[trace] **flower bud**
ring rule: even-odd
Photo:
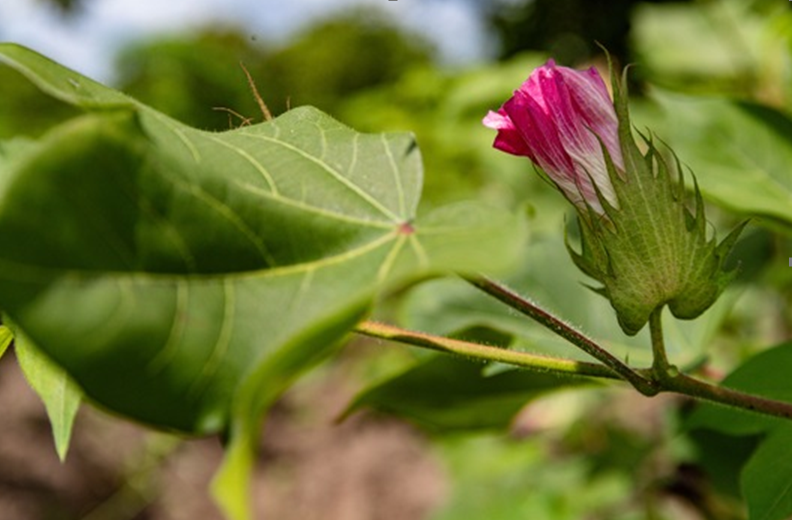
[[[714,237],[708,238],[702,198],[694,179],[694,206],[691,212],[686,203],[683,171],[672,151],[669,160],[662,155],[651,139],[642,137],[647,151],[642,154],[633,140],[625,94],[617,78],[613,79],[614,103],[610,98],[602,80],[595,70],[579,71],[557,66],[552,60],[532,73],[528,79],[497,112],[490,112],[484,119],[484,125],[499,130],[493,147],[511,154],[526,156],[542,169],[576,208],[581,232],[581,252],[577,253],[567,245],[573,260],[582,271],[602,284],[596,291],[610,300],[624,332],[633,336],[646,324],[652,312],[666,305],[677,318],[694,319],[712,305],[734,274],[723,267],[724,260],[745,224],[738,226],[719,245]]]
[[[490,112],[483,121],[486,126],[498,130],[494,145],[497,149],[516,155],[527,156],[546,173],[550,179],[572,203],[581,207],[589,206],[599,213],[603,212],[596,190],[600,192],[611,205],[618,206],[602,151],[603,144],[617,169],[622,170],[623,164],[618,139],[618,121],[607,88],[595,68],[583,71],[558,66],[550,59],[544,66],[537,68],[507,102],[496,112]]]

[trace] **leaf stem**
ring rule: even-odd
[[[644,395],[651,396],[655,395],[661,390],[654,379],[646,377],[614,356],[582,333],[560,319],[541,308],[536,304],[505,287],[485,277],[463,277],[474,286],[512,308],[538,322],[596,359],[612,370],[629,383],[637,390]]]
[[[455,354],[474,359],[505,363],[516,366],[541,372],[547,372],[564,375],[605,378],[610,379],[621,379],[619,375],[609,368],[603,365],[539,355],[478,344],[409,330],[378,322],[367,321],[359,324],[355,332],[371,337],[399,342],[442,352]]]

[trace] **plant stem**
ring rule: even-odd
[[[654,358],[651,372],[654,379],[663,391],[673,392],[692,397],[743,409],[788,419],[792,419],[792,403],[773,400],[708,383],[688,376],[680,372],[676,366],[669,363],[666,353],[663,336],[661,318],[662,306],[651,313],[649,323],[653,354]]]
[[[648,378],[621,361],[582,333],[532,302],[501,285],[484,277],[465,277],[466,280],[474,286],[512,308],[531,318],[560,336],[601,362],[631,384],[637,390],[644,395],[649,396],[655,395],[661,390],[653,379]]]
[[[677,368],[669,363],[667,357],[664,342],[661,319],[662,315],[662,305],[650,313],[649,323],[653,357],[653,362],[652,369],[655,379],[662,380],[665,374],[678,372]]]
[[[404,329],[390,325],[376,322],[367,321],[359,324],[355,332],[371,337],[399,342],[442,352],[455,354],[474,359],[505,363],[516,366],[541,372],[548,372],[560,375],[566,375],[615,379],[622,379],[613,371],[604,365],[557,358],[527,353],[462,341]]]
[[[711,384],[688,376],[681,373],[667,377],[661,384],[664,390],[732,407],[772,416],[788,419],[792,419],[792,403],[770,399]]]

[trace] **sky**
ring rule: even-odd
[[[76,17],[64,17],[42,0],[0,0],[0,41],[16,42],[30,47],[88,76],[101,81],[112,81],[112,62],[115,52],[129,42],[160,34],[178,32],[219,22],[235,24],[242,27],[258,40],[278,42],[318,17],[356,5],[376,5],[396,22],[425,35],[436,44],[443,62],[453,65],[461,65],[484,59],[493,52],[493,43],[484,29],[476,0],[84,0],[84,7]]]

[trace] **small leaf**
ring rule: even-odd
[[[507,428],[518,411],[533,399],[552,391],[584,384],[593,384],[585,379],[544,374],[521,370],[501,371],[493,375],[484,375],[486,365],[454,357],[441,355],[432,357],[399,375],[364,391],[353,401],[345,415],[364,407],[404,417],[432,431],[501,429]]]
[[[785,425],[774,431],[762,442],[744,468],[742,474],[741,481],[743,493],[748,507],[750,520],[788,520],[792,514],[792,438],[792,426]]]
[[[56,450],[61,461],[65,460],[70,442],[73,425],[82,397],[82,393],[78,386],[74,383],[64,370],[55,364],[32,343],[24,334],[17,331],[15,339],[15,351],[18,362],[27,381],[44,403],[51,424]]]
[[[4,354],[14,338],[13,334],[9,328],[0,324],[0,359]]]

